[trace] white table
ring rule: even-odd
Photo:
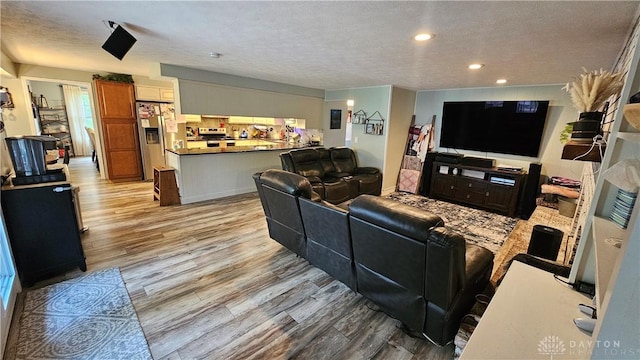
[[[591,304],[591,299],[555,279],[552,274],[517,261],[514,261],[468,342],[460,359],[547,359],[551,357],[559,359],[589,359],[589,348],[591,337],[577,328],[573,322],[573,318],[586,317],[578,308],[578,303]]]

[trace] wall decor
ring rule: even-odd
[[[384,120],[379,112],[380,111],[375,111],[370,117],[366,118],[365,123],[364,133],[374,135],[382,135],[384,126]],[[375,117],[377,114],[378,118]]]
[[[341,127],[341,116],[342,110],[340,109],[331,109],[330,112],[330,129],[340,129]]]
[[[352,123],[355,124],[364,124],[367,117],[366,113],[362,110],[360,110],[352,114]]]

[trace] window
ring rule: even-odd
[[[94,129],[94,126],[92,114],[89,94],[87,89],[83,88],[82,91],[82,95],[81,97],[83,106],[84,122],[84,126],[88,127],[89,128]]]

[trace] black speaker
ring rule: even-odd
[[[449,163],[456,164],[460,163],[460,161],[464,156],[463,154],[451,153],[437,153],[437,155],[435,161]]]
[[[433,164],[435,160],[438,153],[436,152],[430,152],[426,154],[426,155],[422,170],[422,176],[420,188],[419,193],[424,196],[428,196],[430,192],[430,188],[432,176]]]
[[[528,248],[527,253],[531,255],[537,256],[554,261],[556,261],[564,234],[561,230],[542,225],[534,225]]]
[[[487,168],[491,168],[495,167],[495,159],[483,158],[465,156],[460,159],[460,164],[465,165],[477,167]]]
[[[136,39],[128,32],[125,29],[118,25],[105,42],[102,46],[102,48],[121,61],[125,55],[131,48],[136,41]]]
[[[524,182],[524,186],[521,190],[518,206],[518,215],[523,219],[528,219],[536,208],[536,199],[540,191],[541,179],[541,169],[542,165],[539,163],[531,163],[529,167],[528,173]]]

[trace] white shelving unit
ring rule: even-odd
[[[640,91],[640,73],[638,67],[640,48],[638,44],[639,31],[637,27],[628,45],[630,49],[626,57],[627,67],[621,66],[617,71],[627,71],[625,82],[617,105],[609,135],[607,148],[599,172],[596,176],[596,185],[582,234],[582,238],[577,250],[570,277],[571,283],[578,280],[595,283],[596,289],[596,304],[598,317],[594,331],[591,337],[593,344],[615,344],[615,349],[595,346],[591,351],[591,359],[610,358],[628,358],[631,350],[637,358],[640,347],[640,244],[640,201],[636,201],[627,229],[623,229],[609,219],[617,193],[618,188],[601,174],[609,168],[622,160],[640,157],[640,131],[629,124],[623,110],[625,106],[640,106],[640,104],[626,104],[630,96]],[[612,246],[609,239],[622,239],[621,248]]]

